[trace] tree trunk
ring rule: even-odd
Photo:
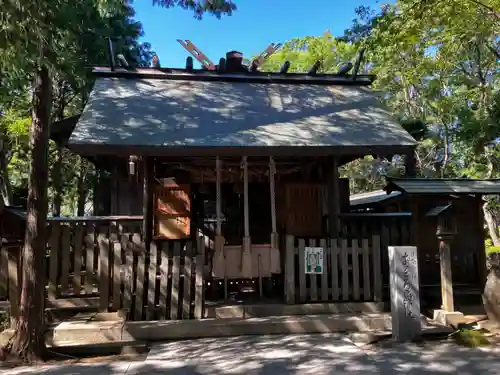
[[[16,326],[16,333],[10,343],[8,348],[12,354],[30,362],[43,359],[46,352],[44,336],[45,328],[44,310],[45,272],[46,220],[48,208],[47,194],[48,176],[48,164],[47,160],[52,99],[52,87],[48,69],[45,65],[36,66],[34,76],[32,110],[32,122],[30,134],[30,167],[28,187],[27,212],[27,223],[24,244],[22,251],[20,310],[19,319]]]
[[[483,204],[483,210],[485,218],[488,228],[491,239],[494,246],[500,246],[500,236],[497,223],[494,216],[488,207],[488,203]]]

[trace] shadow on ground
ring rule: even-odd
[[[357,347],[343,336],[327,334],[329,335],[300,335],[243,337],[193,340],[154,344],[146,360],[141,362],[115,362],[104,364],[81,364],[45,366],[34,368],[20,368],[0,371],[0,374],[19,375],[44,374],[49,375],[109,375],[113,374],[120,375],[148,374],[183,375],[248,374],[255,375],[304,374],[318,375],[325,374],[375,374],[386,375],[397,374],[420,375],[443,374],[500,375],[500,348],[463,348],[450,343],[441,343],[435,342],[419,345],[385,344],[369,347]]]

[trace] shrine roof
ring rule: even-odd
[[[343,154],[357,154],[362,150],[375,153],[406,152],[416,146],[416,141],[390,115],[377,98],[377,93],[368,87],[372,80],[371,76],[359,76],[355,79],[338,76],[310,77],[304,74],[287,74],[281,77],[275,74],[263,74],[251,75],[173,72],[144,69],[134,72],[124,70],[112,72],[100,69],[96,72],[98,76],[88,102],[68,142],[69,147],[81,151],[92,149],[96,153],[114,153],[126,147],[136,148],[138,154],[156,153],[160,150],[174,152],[180,149],[198,149],[229,148],[238,149],[279,147],[291,150],[321,148],[326,153],[334,153],[331,148],[342,149]]]
[[[445,195],[474,194],[484,195],[493,194],[500,194],[500,180],[496,179],[485,180],[473,179],[430,179],[406,178],[404,179],[388,179],[388,185],[383,189],[389,193],[399,191],[403,193],[414,194],[441,194]]]

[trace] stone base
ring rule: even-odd
[[[242,319],[213,319],[168,321],[100,322],[68,322],[62,323],[53,328],[49,334],[52,335],[51,344],[53,346],[94,344],[110,342],[155,341],[251,335],[288,334],[352,332],[390,331],[392,324],[390,314],[330,314],[328,315],[290,316]]]
[[[440,324],[444,325],[445,326],[451,326],[456,327],[460,322],[461,324],[464,320],[464,314],[458,311],[450,312],[442,310],[434,310],[433,313],[433,320]]]

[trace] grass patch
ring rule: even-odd
[[[488,346],[492,344],[490,342],[481,330],[465,329],[459,329],[451,335],[455,343],[462,346],[471,348]]]

